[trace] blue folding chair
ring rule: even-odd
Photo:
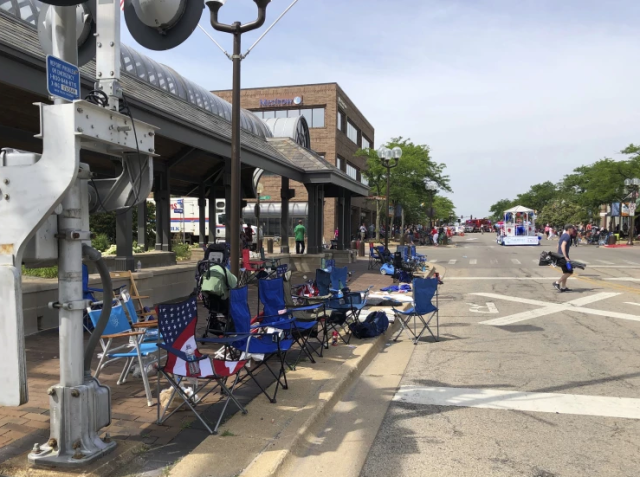
[[[251,326],[251,315],[248,303],[248,290],[246,286],[239,288],[230,289],[230,316],[233,322],[235,332],[245,335],[252,333],[251,338],[244,337],[233,342],[231,346],[240,354],[241,358],[252,357],[256,355],[264,355],[257,366],[253,370],[245,366],[247,373],[271,402],[275,403],[279,387],[288,389],[288,385],[285,372],[286,356],[293,343],[293,339],[285,337],[283,331],[274,328],[291,324],[295,321],[289,314],[274,316],[263,316],[263,323]],[[265,388],[255,377],[255,370],[264,365],[276,381],[275,388],[271,397]],[[276,373],[269,364],[270,359],[276,359],[279,363],[279,369]]]
[[[335,259],[325,259],[324,262],[324,266],[323,268],[328,271],[329,271],[336,266]]]
[[[286,264],[281,264],[283,265],[278,265],[276,269],[276,277],[283,277],[286,273],[288,270],[288,265]]]
[[[145,334],[144,331],[133,331],[125,314],[124,309],[120,304],[112,307],[108,323],[101,337],[102,353],[99,354],[99,362],[93,377],[97,379],[106,365],[119,360],[124,360],[125,364],[117,382],[118,385],[124,384],[132,366],[136,360],[140,368],[148,406],[153,405],[150,387],[142,358],[151,356],[159,351],[156,343],[140,343]],[[102,310],[90,310],[88,314],[94,327],[97,325]],[[116,347],[112,347],[114,339],[127,338],[127,343]]]
[[[349,274],[347,267],[340,267],[342,268],[333,267],[330,272],[331,283],[331,287],[330,291],[336,293],[334,292],[339,292],[348,286],[348,282]]]
[[[125,287],[121,292],[119,297],[122,304],[133,328],[145,331],[145,334],[142,341],[145,342],[157,342],[159,334],[158,325],[158,320],[148,320],[144,321],[139,318],[132,299],[127,289]]]
[[[83,300],[88,300],[92,303],[98,301],[93,293],[103,293],[103,290],[98,288],[89,287],[89,276],[87,264],[82,263],[82,274],[83,296]],[[89,333],[93,331],[93,326],[89,317],[86,312],[83,316],[83,326]]]
[[[323,269],[317,269],[315,283],[318,290],[318,295],[321,297],[326,297],[331,295],[331,273]]]
[[[283,310],[293,315],[293,311],[314,311],[324,307],[324,303],[318,303],[310,305],[293,307],[287,306],[284,294],[284,277],[281,277],[269,280],[264,279],[258,281],[258,288],[259,300],[263,304],[265,316],[279,316]],[[318,319],[304,320],[296,319],[290,324],[284,324],[280,326],[272,326],[281,329],[299,345],[301,352],[293,365],[288,366],[293,370],[304,354],[309,358],[312,363],[316,363],[311,352],[315,351],[321,358],[322,354],[323,342],[321,342],[320,351],[315,350],[310,345],[308,340],[313,330],[317,331],[318,323]]]
[[[329,331],[336,331],[345,344],[349,344],[351,337],[351,332],[350,325],[358,322],[361,310],[365,307],[369,293],[373,286],[369,286],[367,290],[358,292],[350,291],[342,293],[341,296],[335,296],[326,302],[326,307],[331,310],[331,314],[326,320],[326,333],[328,337]]]
[[[394,339],[395,342],[406,328],[413,336],[414,344],[417,344],[425,331],[429,331],[435,341],[439,341],[439,321],[438,298],[438,278],[417,278],[413,280],[413,302],[411,307],[406,310],[400,310],[393,308],[396,315],[400,319],[401,327],[397,335]],[[436,334],[434,334],[429,326],[435,315],[436,319]],[[423,323],[418,333],[419,322]],[[413,319],[413,329],[409,322]],[[435,297],[435,305],[432,303]]]
[[[417,260],[421,263],[425,262],[427,258],[426,255],[420,254],[417,253],[416,247],[417,246],[414,245],[410,246],[410,251],[411,257],[415,260]]]

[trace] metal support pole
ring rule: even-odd
[[[237,276],[239,275],[240,248],[240,239],[241,191],[241,165],[240,150],[241,146],[240,137],[240,120],[241,110],[240,106],[241,70],[241,25],[239,21],[233,24],[236,29],[234,33],[233,62],[233,84],[232,107],[232,133],[231,156],[231,216],[229,221],[230,225],[230,230],[228,230],[230,247],[231,273]]]
[[[203,182],[199,186],[198,204],[199,210],[199,245],[201,248],[205,248],[206,238],[206,232],[205,228],[206,224],[206,209],[205,186]]]
[[[209,191],[208,205],[209,227],[209,239],[208,243],[211,244],[216,243],[217,220],[216,209],[216,200],[215,187],[212,185]]]
[[[83,383],[83,344],[82,308],[71,310],[59,309],[60,384],[65,387],[78,386]],[[60,239],[58,247],[59,251],[59,303],[67,303],[76,302],[82,299],[82,243],[77,240]],[[78,62],[76,31],[76,6],[64,7],[54,6],[53,10],[52,41],[53,55],[63,60],[74,64]],[[58,218],[58,234],[82,230],[80,187],[76,179],[62,201],[63,212]],[[53,104],[63,104],[69,101],[56,98]],[[73,160],[73,158],[61,158],[61,160]]]
[[[388,162],[385,166],[387,170],[386,196],[385,225],[386,223],[385,230],[385,251],[389,252],[389,245],[388,247],[389,241],[390,230],[389,223],[389,206],[390,184],[390,168]]]
[[[289,244],[289,182],[289,178],[283,177],[281,179],[281,232],[280,230],[281,240],[280,245],[281,253],[290,253]]]
[[[148,213],[147,204],[146,200],[138,205],[137,216],[137,237],[138,245],[143,247],[144,251],[148,251],[148,246],[146,238],[147,227]]]
[[[116,210],[116,244],[117,248],[116,255],[116,271],[134,271],[135,267],[133,255],[133,249],[132,245],[133,239],[133,234],[132,209]]]

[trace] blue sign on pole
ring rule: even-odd
[[[174,211],[174,213],[180,214],[184,213],[184,209],[180,208],[175,208]]]
[[[47,72],[47,89],[50,95],[55,96],[70,101],[76,100],[80,98],[80,74],[77,66],[47,54],[46,70]]]

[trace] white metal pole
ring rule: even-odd
[[[83,297],[82,290],[82,241],[69,239],[71,231],[82,231],[80,187],[77,180],[62,200],[63,212],[58,217],[58,233],[67,237],[60,238],[58,243],[59,257],[59,304],[80,303]],[[83,364],[84,352],[83,341],[82,312],[81,308],[71,310],[60,308],[59,313],[60,377],[60,385],[68,387],[83,385]],[[76,31],[76,6],[64,7],[57,6],[52,8],[53,55],[60,59],[74,64],[78,63]],[[55,104],[61,104],[69,102],[56,97]],[[60,158],[60,160],[73,160],[73,158]]]

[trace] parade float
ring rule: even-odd
[[[522,206],[517,206],[504,211],[504,219],[500,225],[500,232],[497,240],[500,245],[511,246],[520,246],[539,245],[540,240],[535,227],[535,211]]]

